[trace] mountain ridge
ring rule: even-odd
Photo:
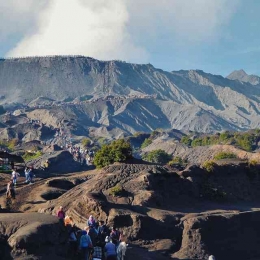
[[[207,73],[201,70],[184,70],[168,72],[156,68],[150,64],[136,64],[119,61],[100,61],[92,58],[80,56],[55,56],[47,57],[0,59],[0,88],[1,94],[0,105],[9,106],[15,104],[27,106],[29,105],[30,109],[51,107],[52,102],[60,110],[69,105],[70,114],[75,113],[74,117],[88,118],[85,127],[91,127],[98,124],[102,127],[119,128],[124,131],[130,132],[141,131],[151,131],[157,128],[171,128],[207,132],[227,130],[243,130],[260,127],[260,86]],[[89,110],[93,116],[88,117]]]

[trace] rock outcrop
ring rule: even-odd
[[[67,249],[66,250],[67,235],[57,217],[50,216],[50,215],[35,213],[2,213],[0,216],[0,247],[1,259],[55,259],[66,259],[66,255]]]
[[[208,259],[208,255],[213,255],[217,258],[215,259],[228,260],[232,259],[241,260],[259,259],[260,255],[259,245],[260,241],[259,233],[260,231],[260,224],[259,220],[260,216],[260,211],[254,212],[233,213],[219,214],[207,214],[200,216],[186,216],[181,220],[184,227],[182,237],[182,242],[181,249],[172,256],[178,259]]]

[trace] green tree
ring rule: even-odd
[[[159,150],[154,150],[143,155],[142,158],[143,160],[154,163],[167,164],[171,159],[171,155],[165,152],[164,150],[158,149]]]
[[[113,141],[112,143],[103,145],[100,150],[96,152],[96,154],[94,158],[94,164],[97,168],[101,168],[108,165],[112,164],[115,162],[122,162],[127,160],[128,159],[132,158],[132,148],[129,142],[128,142],[123,139],[118,139],[120,140]]]
[[[146,138],[142,144],[141,147],[143,149],[151,144],[152,144],[152,140],[148,138]]]
[[[227,159],[237,158],[237,155],[233,153],[229,152],[220,152],[218,153],[214,156],[215,161],[216,160]]]

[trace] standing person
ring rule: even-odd
[[[14,185],[16,186],[18,177],[19,176],[21,175],[17,172],[16,167],[14,170],[13,168],[12,175],[12,180]]]
[[[92,245],[95,247],[96,246],[98,234],[97,233],[95,230],[94,226],[90,225],[92,226],[86,227],[86,231],[87,230],[89,231],[87,232],[91,239],[92,243]]]
[[[77,240],[75,226],[70,224],[67,224],[66,226],[66,230],[67,228],[69,239],[68,237],[69,243],[69,255],[73,257],[76,255],[77,251]]]
[[[114,225],[110,234],[110,238],[112,239],[112,243],[116,245],[116,247],[119,243],[120,235],[120,231],[118,230],[117,229]]]
[[[95,220],[93,216],[94,215],[90,215],[90,216],[87,223],[88,226],[95,226],[96,221]]]
[[[110,231],[106,224],[105,225],[104,221],[100,220],[102,221],[99,221],[98,233],[101,238],[102,243],[106,242],[105,241],[105,238],[110,235]]]
[[[106,257],[106,260],[117,260],[117,257],[116,248],[115,244],[111,242],[110,238],[107,236],[105,240],[106,244],[104,249]]]
[[[27,167],[26,166],[24,171],[25,173],[25,183],[26,183],[30,182],[30,178],[29,175],[30,169]]]
[[[85,260],[89,260],[90,249],[93,247],[92,244],[91,238],[90,237],[84,229],[81,234],[80,241],[80,243],[79,247],[81,252],[82,258],[80,259]]]
[[[58,212],[57,211],[57,216],[59,219],[63,221],[65,218],[65,211],[64,213],[63,208],[64,207],[60,206]]]
[[[97,243],[95,247],[93,249],[92,259],[95,260],[102,260],[103,254],[101,244]]]
[[[34,172],[33,174],[33,169],[32,165],[29,169],[29,174],[28,172],[29,176],[29,181],[31,185],[33,182]]]
[[[7,185],[6,198],[10,198],[15,199],[15,193],[13,181],[9,181]]]

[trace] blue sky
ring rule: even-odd
[[[13,56],[23,56],[65,54],[79,54],[105,60],[120,59],[135,63],[151,63],[156,67],[166,70],[199,69],[215,74],[227,75],[234,70],[243,69],[249,74],[260,75],[260,18],[259,14],[260,8],[260,1],[256,0],[140,0],[27,0],[20,1],[13,0],[0,0],[0,56],[4,57]]]

